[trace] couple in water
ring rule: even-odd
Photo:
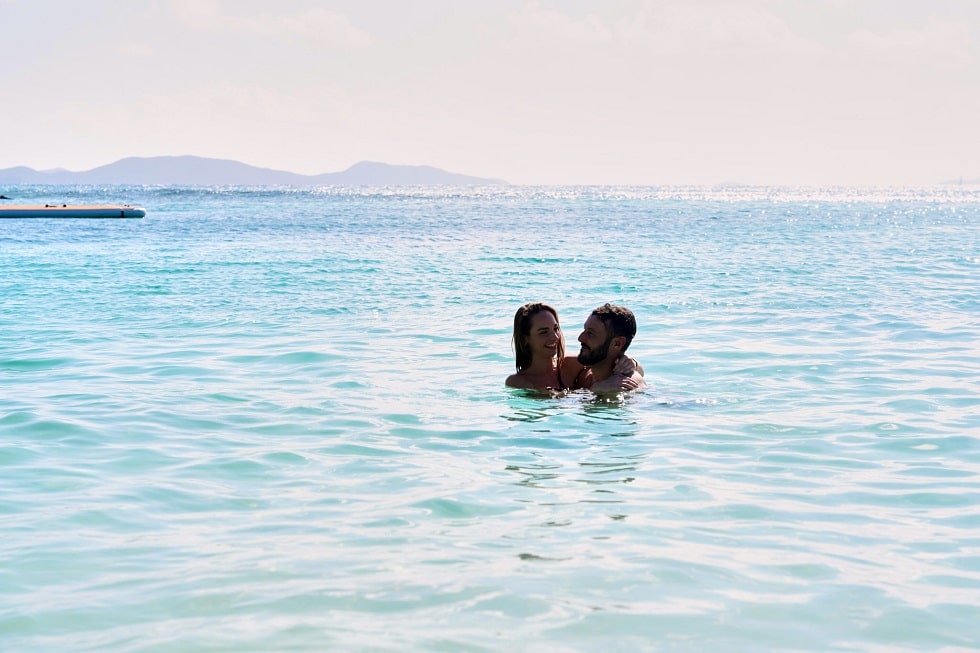
[[[578,356],[566,356],[564,339],[560,326],[557,311],[551,306],[541,303],[528,303],[519,308],[514,319],[513,345],[516,356],[517,372],[506,379],[506,386],[549,392],[559,392],[587,388],[599,394],[611,394],[645,387],[642,367],[625,353],[636,333],[636,319],[629,309],[608,303],[595,309],[588,318],[578,339],[581,349]]]

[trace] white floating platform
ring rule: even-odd
[[[141,218],[145,216],[145,212],[143,208],[126,205],[16,205],[0,204],[0,218]]]

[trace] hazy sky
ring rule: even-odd
[[[952,179],[980,177],[980,0],[306,0],[0,0],[0,166],[86,170],[128,156],[194,154],[309,174],[340,171],[361,160],[427,165],[526,184],[693,184],[735,182],[762,184],[930,184]]]

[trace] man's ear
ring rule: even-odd
[[[618,336],[613,339],[613,343],[616,348],[621,351],[625,347],[626,341],[625,336]]]

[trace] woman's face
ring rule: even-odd
[[[552,313],[546,310],[541,310],[531,318],[531,326],[528,338],[528,343],[533,359],[540,357],[551,359],[557,354],[558,346],[562,336],[558,321]]]

